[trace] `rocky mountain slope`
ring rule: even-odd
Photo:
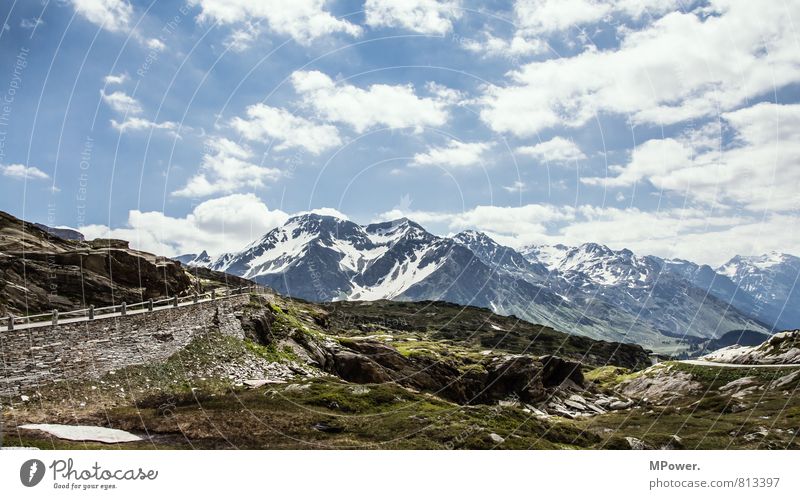
[[[63,239],[56,234],[20,220],[4,212],[0,212],[0,316],[13,315],[22,316],[54,310],[67,311],[85,307],[91,304],[98,306],[140,302],[148,299],[187,294],[197,290],[202,291],[205,286],[228,282],[240,284],[246,282],[240,278],[205,269],[188,269],[169,259],[129,248],[127,241],[105,240],[84,241],[79,238]]]
[[[750,257],[737,256],[716,270],[718,274],[727,277],[746,293],[754,298],[758,307],[762,308],[766,323],[770,325],[775,324],[776,329],[796,328],[800,323],[800,291],[797,286],[800,281],[800,257],[773,252],[765,255]]]
[[[800,365],[800,330],[779,332],[759,345],[753,346],[732,345],[715,351],[704,356],[703,359],[712,362],[741,364],[766,365],[793,364]]]
[[[319,302],[334,300],[441,300],[489,308],[498,313],[512,315],[567,331],[597,338],[631,341],[664,350],[674,350],[677,344],[689,345],[688,337],[715,338],[730,330],[747,329],[765,333],[771,330],[767,322],[774,314],[772,309],[757,306],[760,302],[723,275],[708,280],[691,261],[682,266],[654,257],[640,257],[627,250],[616,251],[597,244],[528,247],[520,252],[498,244],[483,233],[468,230],[451,238],[434,236],[412,221],[405,219],[364,226],[329,216],[306,214],[291,219],[241,251],[210,258],[206,253],[182,256],[189,266],[202,266],[251,279],[291,296]]]

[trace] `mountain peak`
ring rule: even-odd
[[[483,244],[487,244],[498,245],[496,241],[487,235],[483,232],[475,230],[469,229],[461,232],[452,237],[455,240],[464,243],[473,241],[478,242]]]
[[[363,228],[365,231],[378,241],[387,238],[405,237],[410,236],[418,238],[432,238],[436,237],[429,233],[420,225],[405,217],[385,222],[372,223]]]

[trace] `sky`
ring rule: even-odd
[[[735,256],[775,251],[800,254],[799,207],[800,161],[800,0],[757,2],[745,0],[527,0],[505,1],[436,0],[170,0],[6,0],[0,7],[0,209],[27,220],[76,228],[89,237],[119,237],[142,249],[164,255],[238,250],[295,214],[312,211],[339,216],[363,224],[406,216],[440,236],[477,228],[506,245],[605,243],[612,248],[718,265]]]

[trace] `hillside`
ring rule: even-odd
[[[776,369],[769,371],[692,366],[671,362],[641,370],[650,360],[641,347],[582,339],[478,309],[434,302],[418,303],[376,302],[321,305],[260,293],[226,313],[236,321],[211,321],[186,347],[166,358],[85,377],[40,384],[36,390],[21,393],[4,405],[5,435],[16,444],[44,448],[108,448],[108,444],[64,440],[28,424],[71,424],[108,426],[130,432],[137,441],[115,444],[114,448],[305,449],[491,449],[796,448],[790,413],[779,409],[796,403],[797,370]],[[766,414],[772,419],[768,428],[761,420]]]
[[[68,240],[32,224],[28,223],[0,211],[0,316],[12,315],[23,316],[54,310],[67,311],[92,305],[99,306],[123,303],[132,303],[169,296],[184,295],[228,282],[235,286],[248,281],[205,269],[187,269],[172,260],[129,248],[127,241],[103,240],[84,241],[79,238]]]
[[[765,365],[800,364],[800,330],[780,332],[776,334],[762,343],[754,346],[741,345],[737,344],[722,348],[704,356],[704,360],[715,362],[739,364]]]

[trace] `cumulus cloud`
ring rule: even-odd
[[[611,50],[587,49],[576,56],[531,62],[510,73],[510,83],[503,86],[489,85],[480,100],[482,119],[496,132],[527,136],[555,126],[579,127],[601,112],[626,115],[635,123],[670,124],[734,109],[753,97],[800,80],[800,51],[796,50],[791,19],[800,17],[800,4],[739,2],[711,0],[706,8],[689,12],[670,12],[640,30],[626,30],[619,48]]]
[[[211,138],[206,143],[206,152],[203,157],[199,172],[190,178],[185,186],[171,194],[180,197],[205,197],[217,194],[231,193],[238,190],[260,188],[265,187],[265,182],[277,180],[281,175],[281,170],[274,168],[265,167],[252,162],[253,154],[250,149],[225,138]]]
[[[527,190],[527,186],[524,182],[520,181],[514,181],[511,185],[507,186],[501,186],[504,190],[510,193],[519,193],[523,192]]]
[[[516,22],[520,28],[534,34],[550,33],[556,31],[561,31],[581,24],[597,22],[610,13],[613,8],[609,2],[593,0],[517,0],[514,7]]]
[[[461,212],[446,212],[394,209],[379,215],[376,220],[380,221],[396,219],[405,216],[428,227],[437,227],[444,233],[473,229],[483,231],[502,244],[517,248],[532,244],[558,244],[577,245],[588,242],[597,242],[615,249],[628,248],[641,255],[651,254],[668,258],[682,258],[718,266],[737,254],[746,255],[761,254],[775,249],[796,254],[800,252],[800,242],[794,216],[778,214],[762,216],[692,207],[657,211],[644,211],[637,208],[619,208],[582,205],[574,207],[545,204],[529,204],[520,206],[480,206]]]
[[[171,256],[187,253],[198,253],[204,249],[213,255],[225,252],[241,250],[244,246],[285,221],[289,216],[281,210],[270,210],[255,194],[234,194],[227,196],[208,200],[198,205],[186,217],[171,217],[159,212],[144,212],[137,210],[130,210],[125,227],[113,228],[103,225],[90,225],[77,228],[88,238],[117,238],[130,241],[132,247],[160,255]]]
[[[560,240],[572,244],[591,241],[603,243],[613,248],[628,248],[638,253],[680,258],[713,265],[719,265],[736,255],[755,255],[779,248],[787,252],[797,253],[800,249],[800,243],[794,228],[793,217],[776,214],[765,217],[692,208],[657,211],[644,211],[634,208],[625,209],[592,207],[580,208],[579,219],[554,233],[553,240]]]
[[[514,7],[515,21],[520,30],[532,34],[547,34],[596,23],[613,14],[634,19],[639,19],[646,16],[655,17],[677,9],[681,7],[681,0],[517,0]]]
[[[104,79],[104,83],[107,85],[118,85],[123,83],[128,80],[128,75],[124,73],[116,75],[108,74]]]
[[[722,149],[718,144],[722,130],[717,129],[715,140],[713,127],[702,132],[712,136],[696,138],[693,134],[683,137],[650,140],[635,148],[628,164],[611,166],[609,178],[593,177],[581,179],[586,184],[613,187],[627,186],[645,180],[660,189],[685,194],[695,200],[709,203],[726,202],[739,203],[752,210],[797,210],[796,187],[800,182],[800,104],[779,104],[763,102],[749,107],[722,114],[721,119],[727,130],[733,134],[733,140]]]
[[[405,217],[423,224],[435,224],[451,231],[458,231],[470,228],[486,232],[504,244],[512,244],[516,246],[529,241],[542,240],[552,228],[554,224],[568,221],[574,219],[577,210],[568,206],[561,207],[547,204],[534,204],[519,206],[495,206],[479,205],[471,209],[460,212],[437,212],[396,208],[378,215],[376,221],[386,221]]]
[[[342,212],[334,208],[326,207],[322,207],[300,212],[295,215],[300,215],[308,213],[311,213],[324,216],[330,216],[344,220],[349,220],[348,216]]]
[[[154,51],[162,51],[167,47],[160,39],[156,38],[150,38],[144,41],[146,47]]]
[[[137,100],[122,91],[115,91],[109,94],[102,90],[100,92],[102,100],[113,110],[121,114],[140,114],[142,110],[141,106]]]
[[[523,146],[516,149],[516,153],[533,157],[541,161],[546,162],[562,163],[573,162],[586,159],[586,155],[581,150],[572,140],[561,137],[554,137],[553,139],[530,146]]]
[[[434,35],[443,35],[453,29],[453,20],[460,17],[460,1],[450,0],[366,0],[364,5],[366,24],[372,27],[395,27],[402,28],[419,33]]]
[[[111,119],[111,125],[122,133],[134,131],[149,130],[149,129],[165,131],[175,134],[178,128],[178,124],[171,121],[155,122],[139,117],[129,117],[121,122]]]
[[[547,37],[575,28],[582,29],[613,17],[622,30],[625,22],[656,18],[681,7],[679,0],[518,0],[514,3],[513,14],[515,29],[511,38],[504,38],[485,31],[477,38],[458,38],[463,48],[487,57],[503,57],[512,60],[543,53],[548,49]]]
[[[335,126],[324,124],[318,124],[302,117],[296,116],[284,109],[271,107],[261,103],[247,107],[246,118],[237,117],[232,120],[231,124],[242,136],[251,141],[263,141],[272,139],[277,142],[276,151],[295,147],[301,147],[314,154],[318,154],[327,149],[341,144],[338,130]]]
[[[358,26],[342,19],[338,19],[324,9],[325,0],[189,0],[189,4],[201,7],[199,21],[214,21],[221,24],[238,25],[240,30],[250,31],[253,37],[257,35],[258,23],[263,22],[274,32],[281,35],[288,35],[299,43],[307,45],[313,40],[323,36],[341,32],[355,37],[362,33],[362,29]]]
[[[12,178],[28,180],[26,179],[47,179],[50,177],[46,173],[36,167],[19,164],[12,164],[8,165],[0,165],[0,170],[4,176]]]
[[[412,163],[413,166],[432,166],[455,167],[466,167],[473,166],[481,162],[483,153],[491,148],[491,144],[484,142],[467,143],[452,139],[444,146],[431,148],[426,153],[419,153],[414,156]]]
[[[448,120],[447,106],[452,103],[438,95],[431,97],[419,97],[412,85],[397,85],[375,84],[362,88],[346,83],[337,83],[327,75],[318,71],[296,71],[292,76],[292,81],[296,91],[301,96],[303,105],[312,110],[323,120],[345,123],[351,126],[359,133],[376,126],[382,126],[394,128],[433,126],[441,126]]]
[[[469,51],[483,55],[485,57],[503,57],[511,59],[515,59],[527,56],[543,53],[547,48],[547,44],[540,39],[529,37],[518,32],[509,39],[496,36],[487,31],[482,33],[479,38],[460,38],[459,41],[462,47]]]
[[[89,21],[110,31],[115,32],[125,30],[129,28],[133,13],[133,10],[130,4],[124,0],[71,0],[72,5],[77,13]]]

